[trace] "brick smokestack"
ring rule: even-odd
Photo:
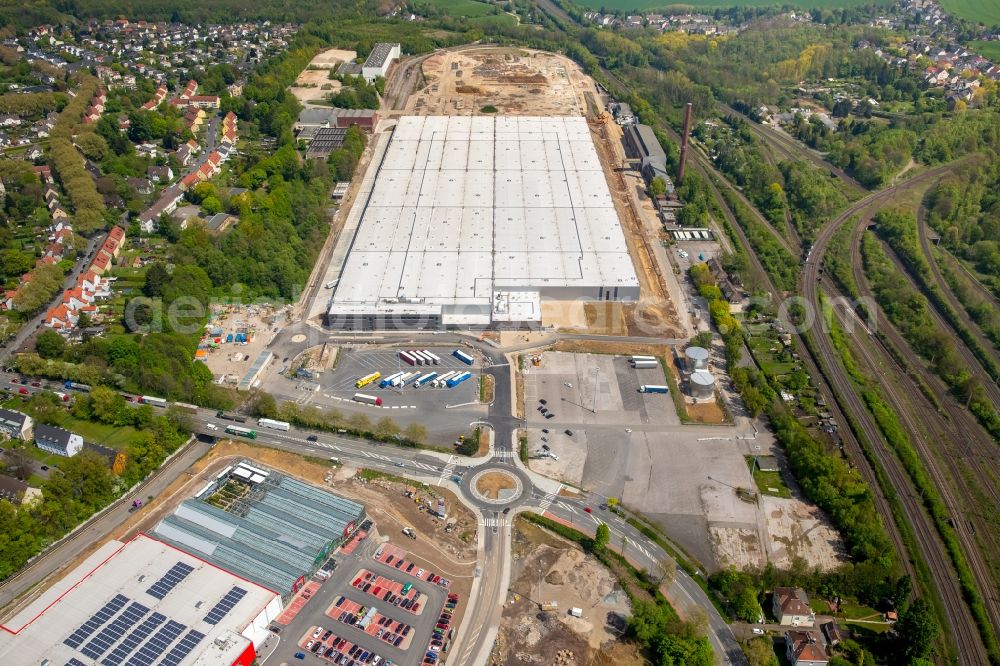
[[[683,181],[685,170],[688,148],[692,115],[692,103],[688,102],[685,108],[685,114],[682,141],[680,149],[680,154],[679,165],[677,175],[677,184],[680,185]]]

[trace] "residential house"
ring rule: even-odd
[[[174,177],[172,170],[169,166],[149,166],[147,169],[147,177],[154,182],[170,182]]]
[[[153,185],[149,179],[129,177],[126,180],[127,185],[137,192],[137,193],[147,195],[152,193],[153,189]]]
[[[814,631],[798,631],[794,630],[785,632],[786,656],[790,666],[826,666],[829,662],[829,658],[818,633]]]
[[[32,418],[28,415],[18,411],[0,408],[0,431],[6,434],[8,438],[30,441],[33,436],[33,429],[34,423]]]
[[[199,109],[207,109],[205,108],[218,109],[220,106],[220,100],[218,96],[212,95],[205,96],[193,96],[188,100],[191,105]]]
[[[24,498],[29,489],[27,484],[13,477],[5,475],[0,475],[0,500],[5,500],[16,506],[21,505]]]
[[[108,466],[114,474],[119,475],[124,472],[125,466],[127,461],[127,457],[125,453],[121,451],[89,442],[85,442],[83,448],[98,455],[107,461]]]
[[[72,457],[78,454],[83,447],[83,437],[65,429],[45,424],[38,424],[34,434],[36,446],[47,452],[66,457]]]
[[[815,615],[809,607],[807,594],[801,588],[779,587],[774,590],[772,604],[773,615],[781,625],[802,626],[812,626],[815,621]]]

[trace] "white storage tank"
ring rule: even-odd
[[[694,372],[698,370],[707,370],[709,353],[705,348],[694,346],[690,346],[685,349],[684,358],[685,370],[688,372]]]
[[[696,370],[690,376],[688,382],[689,392],[692,397],[700,399],[711,399],[714,395],[715,379],[708,371],[702,370]]]

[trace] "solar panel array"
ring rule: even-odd
[[[208,613],[203,620],[208,624],[215,625],[223,619],[247,593],[247,590],[235,585]]]
[[[68,638],[63,643],[72,648],[77,648],[101,626],[104,624],[129,601],[128,597],[118,594],[103,607],[92,616]]]
[[[184,637],[167,655],[160,663],[159,666],[178,666],[183,659],[194,649],[194,647],[204,639],[206,635],[192,628]]]
[[[170,619],[141,649],[126,662],[126,666],[151,666],[164,652],[169,645],[186,629],[185,625]]]
[[[124,662],[127,657],[131,654],[140,643],[145,639],[160,625],[168,618],[164,615],[155,611],[151,616],[144,620],[142,624],[134,630],[101,662],[103,666],[118,666]]]
[[[107,626],[85,646],[80,651],[85,655],[96,660],[111,648],[130,628],[134,626],[149,613],[150,609],[138,602],[132,602],[111,624]]]
[[[177,562],[167,571],[165,575],[150,587],[146,592],[156,598],[162,600],[171,590],[195,569],[191,566],[182,562]]]
[[[65,666],[86,666],[86,665],[82,663],[82,662],[75,658],[71,658],[66,664]]]

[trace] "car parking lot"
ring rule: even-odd
[[[385,561],[391,552],[406,552],[387,543],[380,546],[366,540],[350,555],[336,555],[338,565],[327,580],[309,583],[316,589],[287,626],[274,626],[284,638],[273,657],[275,663],[301,663],[316,666],[353,666],[393,664],[403,666],[418,666],[425,663],[438,663],[441,649],[449,639],[451,614],[458,602],[457,597],[444,618],[442,610],[449,607],[448,591],[439,576],[436,585],[430,571],[416,578],[417,564],[407,576],[403,563],[398,570],[394,565],[405,560],[394,556],[388,565]],[[428,652],[435,653],[434,661],[428,661]]]

